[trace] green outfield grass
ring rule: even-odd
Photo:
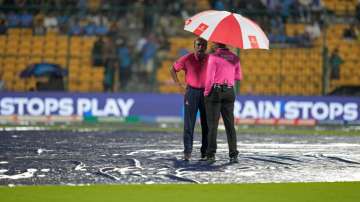
[[[140,201],[155,202],[187,202],[191,201],[198,202],[228,202],[232,201],[245,202],[355,202],[360,200],[360,182],[346,182],[344,183],[295,183],[261,184],[222,184],[200,185],[191,185],[187,184],[177,185],[103,185],[81,186],[24,186],[10,188],[8,187],[0,187],[0,193],[1,201],[6,202],[103,202],[136,202]]]

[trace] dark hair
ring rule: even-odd
[[[195,46],[195,42],[198,41],[202,41],[206,43],[207,45],[207,41],[204,39],[200,37],[198,37],[194,40],[194,44]]]
[[[226,44],[221,43],[217,42],[215,43],[218,48],[226,48]]]

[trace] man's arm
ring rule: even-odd
[[[212,88],[214,83],[215,78],[216,66],[216,62],[213,57],[209,56],[207,63],[206,72],[205,84],[205,88],[204,95],[207,96],[208,96],[211,91]]]
[[[186,86],[183,82],[182,84],[178,78],[177,73],[174,68],[175,67],[170,67],[169,71],[170,71],[171,76],[173,80],[181,89],[181,90],[185,90],[186,88]]]
[[[239,81],[243,79],[242,67],[241,66],[240,62],[238,62],[235,66],[235,81]]]

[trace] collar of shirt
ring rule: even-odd
[[[201,63],[203,63],[208,55],[208,54],[205,53],[204,55],[205,56],[200,58],[197,53],[194,53],[194,55],[195,59]]]
[[[227,48],[217,48],[215,51],[215,53],[219,53],[225,51],[229,51],[229,49]]]

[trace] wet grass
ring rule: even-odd
[[[358,201],[360,197],[360,182],[343,182],[341,183],[290,183],[256,184],[223,184],[201,185],[185,185],[187,184],[177,185],[173,184],[169,185],[104,185],[82,186],[31,186],[15,187],[11,188],[7,187],[0,187],[1,201],[12,202],[65,202],[95,202],[104,201],[108,202],[127,201],[136,202],[140,201],[155,202],[192,202],[190,201],[203,202],[244,201],[249,202],[301,202],[305,201],[328,202],[351,202]]]

